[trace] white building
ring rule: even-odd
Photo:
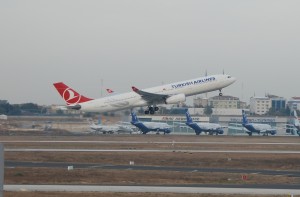
[[[292,110],[300,110],[300,97],[292,97],[287,103],[288,107]]]
[[[242,109],[237,109],[221,108],[212,108],[212,115],[221,116],[241,116],[242,114]],[[205,108],[189,108],[189,112],[191,115],[206,116],[204,113]]]
[[[263,115],[267,113],[272,106],[272,102],[270,98],[266,97],[251,97],[250,100],[250,113],[259,115]]]
[[[216,96],[209,98],[209,105],[212,106],[214,107],[212,108],[223,108],[236,109],[240,108],[240,102],[239,98],[231,96]]]

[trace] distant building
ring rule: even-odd
[[[194,108],[195,107],[199,107],[199,108],[208,106],[208,98],[196,97],[198,98],[194,98],[193,101]]]
[[[247,109],[248,107],[246,102],[240,101],[240,109]]]
[[[212,108],[212,114],[210,115],[217,116],[241,116],[242,114],[242,109],[237,109],[221,108]],[[204,108],[189,108],[189,111],[191,115],[206,116],[204,113]]]
[[[267,113],[271,107],[272,103],[270,98],[266,97],[251,97],[250,100],[250,113],[252,114],[263,115]]]
[[[285,98],[272,95],[268,95],[268,96],[271,100],[272,105],[271,106],[275,111],[279,111],[283,109],[286,109],[286,100]]]
[[[300,97],[293,97],[287,102],[287,106],[292,110],[300,110]]]
[[[241,101],[240,102],[239,98],[231,96],[215,96],[208,99],[209,105],[213,107],[214,108],[231,109],[239,109]]]

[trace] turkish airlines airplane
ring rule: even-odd
[[[109,96],[97,99],[91,99],[80,94],[73,89],[61,82],[55,83],[53,84],[61,96],[65,101],[69,109],[80,110],[86,112],[105,112],[122,110],[137,107],[148,106],[148,108],[145,112],[145,114],[153,114],[160,109],[156,105],[163,104],[177,104],[186,100],[186,97],[194,95],[218,90],[220,91],[219,95],[222,96],[222,89],[234,83],[237,80],[229,75],[217,75],[207,76],[189,80],[173,83],[141,90],[133,86],[132,88],[132,92]]]

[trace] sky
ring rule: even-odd
[[[107,95],[101,89],[110,88],[120,93],[131,91],[132,84],[140,89],[204,76],[207,70],[208,75],[225,73],[236,77],[237,81],[232,85],[223,89],[223,94],[235,96],[247,102],[251,96],[263,96],[267,93],[289,98],[293,96],[300,96],[299,87],[300,61],[300,1],[294,0],[133,0],[0,0],[0,67],[1,71],[0,100],[7,100],[12,104],[32,102],[42,105],[59,104],[64,103],[52,84],[61,80],[85,96],[96,98]],[[217,90],[208,96],[214,96],[218,94]]]

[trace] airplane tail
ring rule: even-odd
[[[188,124],[189,123],[193,123],[193,122],[188,110],[186,112],[186,123]]]
[[[53,83],[54,86],[61,96],[65,101],[67,105],[72,105],[80,103],[83,103],[88,101],[93,100],[93,99],[86,97],[80,94],[71,88],[66,85],[63,82]]]
[[[248,124],[248,120],[246,114],[244,110],[242,110],[243,121],[243,125]]]
[[[133,112],[131,112],[132,119],[131,123],[133,124],[139,122],[137,115]]]
[[[296,110],[294,110],[294,125],[299,125],[299,121]]]

